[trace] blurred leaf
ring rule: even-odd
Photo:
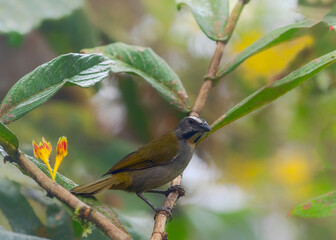
[[[106,58],[102,56],[94,54],[79,54],[69,53],[71,54],[62,55],[40,66],[22,78],[11,88],[0,106],[0,120],[5,123],[9,123],[16,120],[43,103],[53,96],[56,92],[64,86],[71,85],[76,85],[82,87],[90,87],[106,78],[108,76],[112,62]]]
[[[26,34],[34,28],[39,26],[43,20],[48,19],[57,19],[69,14],[75,9],[80,7],[82,4],[82,0],[74,0],[70,1],[66,0],[49,1],[41,0],[28,1],[24,0],[0,0],[0,33],[6,33],[16,32],[22,34]]]
[[[0,239],[7,240],[47,240],[46,238],[42,238],[34,236],[22,234],[16,233],[11,232],[7,231],[0,227]]]
[[[257,235],[254,229],[253,221],[258,217],[246,211],[235,211],[227,214],[208,210],[201,207],[194,207],[189,208],[185,213],[187,216],[189,223],[185,223],[182,225],[187,225],[187,228],[191,228],[191,230],[194,234],[193,239],[197,240],[210,239],[229,239],[250,240],[261,239],[256,236]]]
[[[321,20],[326,23],[330,26],[336,26],[336,5],[334,5],[331,11],[325,16],[323,16],[325,17]]]
[[[336,121],[331,122],[326,128],[321,131],[321,134],[319,139],[318,148],[318,152],[321,156],[325,165],[323,166],[329,169],[335,169],[336,167]]]
[[[215,41],[220,40],[225,40],[226,36],[223,35],[223,31],[226,25],[229,15],[229,0],[176,0],[177,6],[179,10],[182,4],[186,4],[191,10],[193,15],[201,29],[209,38]]]
[[[290,215],[295,216],[309,218],[318,218],[322,217],[335,216],[336,214],[336,192],[334,191],[321,196],[317,197],[297,206],[289,213]]]
[[[252,111],[276,99],[304,82],[328,66],[336,61],[336,50],[321,57],[315,59],[300,68],[281,79],[276,81],[270,82],[269,84],[255,92],[246,98],[222,116],[211,125],[211,131],[208,135],[212,133],[226,125],[242,117]]]
[[[36,235],[39,231],[42,226],[42,224],[38,218],[30,205],[24,196],[20,193],[20,186],[16,183],[12,182],[7,179],[1,178],[0,181],[0,208],[6,217],[14,232],[30,234]]]
[[[94,47],[96,43],[100,41],[98,37],[98,32],[90,23],[83,9],[78,9],[69,16],[61,19],[57,21],[46,21],[40,26],[39,30],[43,35],[51,46],[59,55],[71,52],[78,52],[84,48]]]
[[[14,156],[17,152],[19,144],[18,141],[17,137],[4,125],[0,122],[0,145],[4,147],[6,149],[4,149],[9,155],[10,156]]]
[[[141,76],[169,102],[182,111],[187,112],[190,110],[190,106],[188,96],[179,78],[174,71],[170,68],[168,64],[151,49],[138,46],[134,46],[121,43],[115,43],[90,49],[84,49],[83,53],[100,53],[108,57],[116,63],[110,66],[113,73],[125,72],[135,74]]]
[[[305,28],[309,28],[316,24],[318,21],[305,20],[300,22],[288,25],[274,30],[267,34],[263,36],[245,49],[229,63],[223,67],[218,71],[217,75],[221,78],[231,72],[236,68],[248,58],[275,45],[286,41],[291,39],[294,35],[296,33],[300,30]]]
[[[142,97],[138,95],[139,91],[137,91],[137,87],[132,78],[128,76],[120,76],[119,87],[123,95],[124,102],[127,107],[128,114],[128,118],[127,118],[135,132],[141,139],[141,140],[148,141],[150,140],[149,132],[149,128],[147,116],[145,110],[141,105],[140,97]]]
[[[300,5],[313,7],[317,8],[330,7],[335,3],[331,0],[329,1],[319,0],[314,1],[310,0],[299,0],[298,3]]]
[[[16,32],[12,32],[8,34],[8,45],[12,47],[18,47],[22,44],[24,39],[24,35],[21,34]]]
[[[56,240],[59,239],[72,239],[74,235],[74,233],[72,227],[72,223],[71,219],[65,210],[53,202],[48,204],[46,214],[46,224],[48,236],[49,237]]]

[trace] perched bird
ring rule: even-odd
[[[76,187],[70,190],[72,194],[79,195],[90,196],[107,189],[118,190],[122,190],[130,192],[134,192],[152,208],[156,213],[162,210],[166,211],[170,214],[170,210],[154,207],[143,195],[144,192],[159,193],[168,195],[170,191],[175,190],[171,188],[165,191],[155,189],[171,181],[183,172],[192,157],[195,148],[195,144],[204,132],[210,131],[210,128],[206,121],[196,116],[188,116],[181,120],[175,129],[141,147],[137,150],[127,155],[117,163],[100,179],[90,183]]]

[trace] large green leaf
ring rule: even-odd
[[[0,33],[9,33],[14,32],[22,34],[25,34],[29,32],[34,28],[38,27],[44,19],[57,19],[69,14],[75,9],[80,7],[82,4],[82,0],[51,0],[47,1],[43,0],[9,0],[0,0]]]
[[[42,224],[38,218],[30,205],[24,196],[21,194],[19,185],[4,178],[0,178],[0,208],[6,217],[14,232],[36,235],[42,226]]]
[[[175,106],[182,111],[187,112],[190,110],[190,106],[187,94],[178,76],[163,59],[158,56],[152,49],[136,46],[129,45],[122,43],[114,43],[112,44],[95,48],[82,50],[85,53],[100,53],[114,61],[114,64],[111,66],[112,72],[116,73],[121,72],[125,72],[135,74],[143,78],[164,97],[167,101]]]
[[[336,61],[336,50],[321,57],[315,59],[293,72],[281,79],[270,83],[266,86],[260,89],[249,96],[242,101],[217,120],[211,125],[212,130],[208,135],[212,133],[226,125],[238,119],[252,111],[274,100],[301,84],[305,81],[313,76],[328,66]]]
[[[62,55],[40,66],[22,78],[13,86],[5,97],[0,106],[0,121],[7,123],[14,121],[43,103],[53,96],[57,91],[65,85],[76,85],[82,87],[89,87],[106,78],[109,74],[112,61],[100,55],[94,54],[76,54],[72,53],[70,54]]]
[[[201,29],[209,38],[215,41],[220,40],[226,40],[224,34],[224,29],[228,19],[229,15],[229,0],[176,0],[177,5],[180,10],[182,4],[186,4],[191,10],[193,15]]]
[[[336,214],[336,192],[334,191],[333,191],[305,202],[295,207],[290,213],[290,215],[301,217],[310,218],[318,218],[322,217],[335,216]]]
[[[34,236],[28,235],[17,233],[10,232],[5,230],[0,226],[0,239],[7,240],[49,240],[46,238],[42,238]]]
[[[0,122],[0,145],[4,147],[5,148],[7,153],[12,157],[16,155],[18,148],[19,145],[17,137],[5,126]]]
[[[292,38],[295,33],[302,29],[307,28],[314,26],[318,22],[309,20],[305,20],[303,21],[278,28],[263,36],[245,49],[229,63],[221,68],[216,75],[220,78],[223,77],[234,70],[236,68],[248,58],[254,55],[275,45],[286,41]]]

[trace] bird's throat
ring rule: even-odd
[[[188,138],[188,142],[192,143],[193,144],[194,144],[200,139],[203,134],[202,132],[198,132],[194,133],[191,137]]]

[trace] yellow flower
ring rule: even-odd
[[[270,170],[272,178],[281,184],[287,186],[301,186],[308,183],[312,178],[314,174],[313,168],[313,164],[309,159],[304,153],[298,151],[296,152],[284,151],[284,152],[276,154],[275,158],[274,158],[272,166]]]
[[[52,148],[50,142],[46,142],[44,138],[42,136],[42,144],[40,141],[39,146],[33,139],[34,155],[35,157],[40,159],[44,162],[47,167],[49,171],[51,176],[52,176],[52,170],[49,161],[49,157],[52,150]]]
[[[67,138],[63,136],[63,137],[59,138],[56,150],[57,150],[57,154],[54,167],[54,172],[51,168],[49,161],[49,157],[51,153],[52,149],[50,142],[46,142],[44,138],[42,138],[42,144],[40,141],[39,145],[34,141],[33,140],[34,156],[39,159],[40,159],[44,162],[47,167],[49,171],[53,181],[55,181],[56,174],[59,167],[63,159],[67,154]]]
[[[240,69],[240,73],[242,73],[245,80],[250,86],[254,88],[260,85],[260,80],[264,81],[268,81],[277,74],[281,73],[287,66],[289,62],[293,60],[301,50],[312,45],[314,41],[312,37],[308,36],[302,36],[289,41],[285,42],[261,52],[249,58],[242,64]],[[243,50],[263,35],[262,31],[257,29],[252,30],[241,34],[242,41],[238,43],[233,43],[233,51],[237,54]]]
[[[57,154],[55,163],[54,167],[54,171],[52,177],[53,180],[55,180],[56,175],[58,168],[61,163],[63,159],[67,154],[67,138],[63,136],[64,137],[59,138],[56,150],[57,150]]]

